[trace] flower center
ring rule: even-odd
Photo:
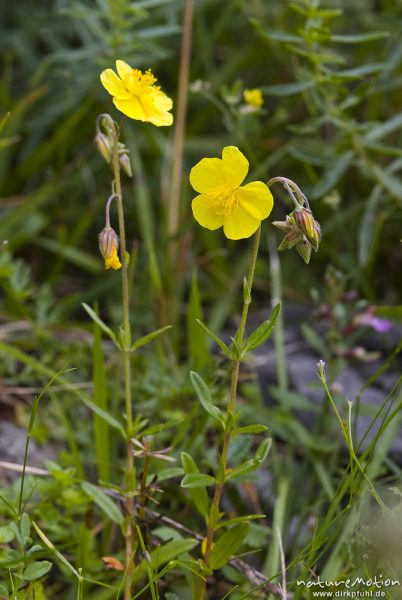
[[[217,215],[222,216],[230,216],[236,208],[238,204],[235,194],[235,189],[232,189],[225,186],[218,186],[209,190],[205,194],[208,208]]]
[[[159,90],[161,87],[153,85],[158,81],[154,76],[150,70],[143,73],[138,69],[132,69],[131,73],[124,78],[124,83],[129,92],[135,96],[141,96],[148,93]]]

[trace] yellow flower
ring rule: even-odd
[[[250,106],[254,108],[261,109],[262,106],[264,101],[263,98],[262,92],[258,89],[254,88],[249,90],[244,90],[243,95],[244,101]]]
[[[105,88],[113,97],[113,101],[117,109],[130,118],[151,123],[157,126],[168,126],[173,124],[173,115],[169,112],[172,108],[172,100],[161,91],[159,86],[154,85],[157,80],[149,70],[143,73],[140,70],[131,68],[128,64],[120,60],[116,60],[116,66],[117,74],[111,69],[107,69],[102,72],[100,76],[101,82]]]
[[[226,237],[230,239],[248,238],[257,230],[261,221],[267,218],[273,208],[273,197],[266,184],[260,181],[256,181],[240,187],[248,172],[249,162],[236,146],[226,146],[222,152],[222,159],[216,158],[205,158],[192,168],[190,175],[190,182],[193,188],[200,194],[192,202],[193,215],[199,224],[207,229],[214,230],[223,226]]]
[[[116,233],[110,226],[106,226],[99,235],[99,248],[102,256],[105,262],[105,269],[112,268],[116,270],[120,269],[122,266],[117,253],[118,252],[119,244],[118,237]]]

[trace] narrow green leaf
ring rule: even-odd
[[[83,399],[84,404],[103,419],[107,423],[112,427],[120,432],[123,438],[126,439],[126,433],[123,425],[108,412],[102,409],[91,401],[92,400]]]
[[[371,128],[366,135],[366,139],[371,141],[375,141],[380,139],[402,127],[402,113],[398,113],[385,121],[381,122],[377,125]]]
[[[214,419],[219,422],[222,427],[224,424],[224,417],[220,409],[213,404],[211,396],[209,389],[207,385],[200,375],[193,371],[191,371],[190,376],[192,384],[196,392],[198,398],[202,406],[207,413]]]
[[[141,437],[146,436],[154,435],[161,432],[176,426],[184,422],[184,417],[178,419],[172,419],[164,423],[161,423],[150,426],[141,431]]]
[[[332,34],[329,40],[336,43],[347,44],[355,44],[364,43],[381,39],[391,36],[389,31],[378,31],[376,32],[371,32],[360,34],[349,34],[345,35],[337,34]]]
[[[374,173],[376,177],[381,183],[386,190],[394,197],[398,198],[399,200],[402,199],[402,183],[396,176],[391,173],[389,169],[385,169],[381,168],[377,165],[372,164],[371,169]]]
[[[323,196],[333,189],[333,188],[340,180],[351,164],[354,157],[353,151],[348,151],[342,155],[330,165],[319,182],[313,189],[311,195],[312,198],[319,198]]]
[[[260,464],[255,458],[246,461],[234,469],[228,474],[227,479],[233,479],[251,472],[257,469]]]
[[[135,342],[131,348],[132,351],[136,351],[139,348],[145,345],[146,345],[154,339],[166,331],[172,328],[172,326],[168,325],[152,332],[142,337]]]
[[[205,488],[199,488],[194,491],[190,487],[190,494],[194,505],[201,515],[205,517],[209,515],[209,502],[208,495]],[[194,460],[188,453],[182,452],[181,455],[181,459],[184,471],[186,475],[195,474],[199,474],[199,470]]]
[[[268,427],[261,424],[251,424],[253,425],[248,425],[243,427],[237,428],[232,431],[232,436],[243,434],[257,434],[262,433],[268,430]]]
[[[304,39],[300,36],[284,31],[267,29],[262,27],[257,19],[252,18],[250,21],[262,38],[268,41],[272,40],[280,42],[291,43],[303,43]]]
[[[30,526],[31,528],[29,515],[27,513],[23,513],[22,516],[20,526],[20,531],[22,540],[24,545],[26,545],[30,535]]]
[[[216,479],[210,475],[199,473],[192,473],[185,476],[181,482],[181,487],[186,488],[204,488],[210,486],[216,485]]]
[[[193,539],[183,539],[179,540],[174,540],[158,547],[150,553],[151,562],[153,570],[157,571],[162,565],[191,550],[198,544],[198,541]],[[135,569],[133,575],[133,583],[135,583],[142,579],[147,574],[147,564],[144,559]]]
[[[236,524],[239,523],[247,522],[255,520],[262,519],[266,517],[266,515],[262,514],[253,514],[251,515],[246,515],[238,517],[224,521],[219,522],[216,529],[220,529],[222,528],[231,526]]]
[[[83,308],[95,323],[114,341],[116,345],[118,345],[117,341],[116,336],[112,330],[105,324],[91,307],[85,303],[82,303]]]
[[[266,438],[266,439],[262,441],[257,450],[255,455],[256,459],[259,463],[261,463],[265,461],[269,453],[272,443],[272,438]]]
[[[229,348],[225,342],[224,342],[210,330],[209,329],[203,322],[198,319],[196,319],[196,321],[208,334],[217,344],[225,354],[227,356],[231,359],[231,352]]]
[[[296,82],[287,84],[280,84],[268,86],[263,86],[260,88],[263,93],[267,95],[283,97],[288,96],[295,95],[301,92],[305,91],[314,87],[314,81],[300,81]]]
[[[339,71],[333,71],[332,74],[333,77],[338,77],[344,79],[359,79],[367,75],[370,75],[378,73],[384,73],[387,69],[387,65],[384,63],[375,63],[353,68]]]
[[[82,489],[109,518],[115,523],[122,526],[124,519],[123,515],[118,507],[111,498],[106,495],[101,489],[95,486],[88,482],[83,481],[81,484]]]
[[[268,320],[264,321],[248,338],[245,343],[244,352],[247,352],[255,349],[262,345],[270,336],[273,330],[277,323],[280,313],[281,308],[281,304],[278,302],[272,310]]]
[[[244,523],[239,523],[224,533],[217,541],[210,554],[209,566],[214,570],[221,568],[226,564],[241,545],[248,534],[249,528],[248,524]]]
[[[23,573],[23,578],[28,581],[32,581],[36,580],[40,578],[50,571],[53,566],[51,562],[47,561],[37,561],[27,566]]]
[[[377,219],[377,214],[379,209],[379,205],[383,197],[383,191],[381,186],[375,186],[369,197],[362,216],[359,229],[358,242],[358,252],[359,264],[363,267],[367,266],[373,254],[378,227],[382,225],[382,219]]]
[[[328,351],[324,340],[311,326],[306,323],[302,323],[300,327],[302,333],[304,337],[309,344],[313,349],[317,350],[320,356],[326,356]]]
[[[15,537],[16,533],[10,525],[3,525],[5,526],[0,526],[0,544],[7,544],[12,541]]]

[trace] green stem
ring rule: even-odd
[[[208,519],[208,523],[205,552],[204,558],[207,565],[213,545],[216,529],[219,521],[220,511],[220,503],[225,483],[224,480],[227,470],[227,461],[232,435],[232,425],[236,402],[240,366],[241,358],[235,358],[232,362],[231,389],[226,418],[226,427],[220,459],[220,470],[223,481],[218,481],[215,487],[214,495]],[[251,294],[260,239],[261,227],[260,225],[254,237],[252,252],[250,259],[247,280],[247,285]],[[250,303],[250,300],[245,293],[239,329],[236,335],[237,342],[240,348],[242,346]],[[203,580],[199,589],[199,600],[203,600],[205,596],[206,586],[206,580]]]
[[[134,520],[134,496],[136,475],[134,458],[131,451],[130,440],[133,419],[132,410],[131,371],[130,349],[131,343],[131,331],[129,315],[130,306],[128,272],[125,229],[124,209],[122,196],[118,144],[119,132],[115,129],[114,141],[112,153],[112,164],[114,176],[114,183],[118,216],[120,244],[120,251],[122,267],[122,296],[123,318],[123,342],[122,347],[124,371],[124,382],[126,417],[127,445],[126,490],[127,497],[126,502],[127,521],[126,538],[126,571],[124,600],[131,600],[133,562],[133,542]]]

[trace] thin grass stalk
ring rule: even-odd
[[[130,439],[133,418],[132,407],[130,345],[131,347],[131,331],[129,315],[130,306],[128,272],[124,211],[121,186],[120,167],[118,149],[119,132],[114,127],[114,141],[112,153],[112,164],[114,176],[114,191],[116,195],[119,228],[120,244],[122,283],[123,332],[123,342],[122,346],[124,373],[124,384],[126,419],[127,443],[126,490],[126,510],[127,514],[126,543],[125,553],[126,557],[126,571],[124,595],[124,600],[131,600],[133,561],[134,504],[134,496],[136,475],[134,458],[131,451]]]
[[[193,0],[186,0],[185,3],[180,67],[179,78],[177,108],[176,125],[174,133],[173,150],[173,158],[169,209],[168,218],[168,234],[172,239],[177,235],[179,227],[180,205],[180,197],[183,163],[183,153],[186,123],[187,105],[187,97],[192,41],[192,27],[194,8]],[[174,264],[174,260],[177,250],[176,243],[174,239],[171,249],[172,266]]]
[[[208,524],[204,559],[207,565],[214,541],[214,538],[219,519],[220,509],[220,503],[224,487],[224,482],[218,482],[215,487],[214,495],[208,520]],[[230,422],[234,416],[236,403],[240,364],[240,358],[235,358],[232,362],[231,389],[227,410],[226,423]],[[254,236],[252,252],[250,258],[247,279],[247,285],[251,293],[260,239],[261,229],[261,224]],[[230,429],[226,427],[220,460],[222,472],[226,474],[227,468],[227,461],[232,435]],[[240,348],[242,346],[250,303],[244,297],[241,319],[239,329],[236,335],[237,342]],[[205,596],[206,586],[206,580],[203,580],[200,585],[199,592],[199,600],[203,600]]]

